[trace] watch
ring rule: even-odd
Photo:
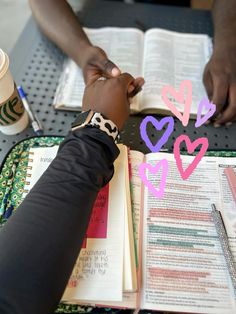
[[[80,113],[76,119],[72,124],[72,131],[75,131],[81,128],[88,127],[94,127],[99,129],[103,131],[114,140],[116,140],[117,137],[119,132],[117,126],[110,120],[100,113],[91,110],[84,112]]]

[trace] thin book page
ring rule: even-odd
[[[138,168],[140,164],[144,161],[144,154],[138,151],[130,150],[129,153],[129,158],[131,169],[131,177],[130,181],[131,185],[131,196],[132,206],[133,228],[135,245],[136,253],[135,252],[136,259],[136,263],[138,278],[138,292],[124,292],[122,298],[121,302],[90,302],[94,305],[105,306],[109,306],[123,308],[139,308],[140,296],[141,274],[140,275],[141,265],[141,248],[142,238],[141,240],[142,235],[140,231],[141,227],[142,211],[142,204],[141,200],[142,190],[142,182],[140,177],[138,173]]]
[[[144,202],[144,216],[143,223],[144,227],[143,246],[143,277],[142,308],[157,310],[165,310],[183,312],[220,314],[224,313],[231,314],[235,312],[235,304],[232,286],[225,260],[211,215],[211,203],[219,204],[220,198],[220,188],[218,183],[217,160],[213,157],[204,157],[198,165],[197,169],[192,173],[188,180],[182,180],[176,166],[173,154],[158,153],[146,155],[147,162],[154,165],[158,161],[165,158],[169,163],[169,170],[164,198],[160,199],[154,197],[145,187]],[[160,179],[160,174],[156,175],[147,173],[149,179],[156,187]],[[194,156],[182,156],[184,170],[188,166]]]
[[[137,295],[136,299],[137,299],[136,309],[140,309],[141,307],[142,280],[142,255],[143,221],[143,192],[144,186],[142,182],[141,178],[139,174],[139,167],[145,160],[145,155],[138,151],[130,150],[129,155],[131,166],[131,185],[132,205],[133,215],[134,233],[134,237],[136,245],[136,258],[137,268],[138,288]]]
[[[137,268],[139,265],[139,254],[140,246],[142,241],[140,233],[141,214],[142,206],[141,197],[142,199],[142,181],[139,175],[138,170],[139,166],[144,160],[144,154],[138,151],[130,150],[129,153],[131,168],[131,184],[132,206],[133,215],[134,233],[134,237],[136,245],[136,260]]]
[[[87,305],[95,307],[111,307],[125,309],[136,309],[139,295],[138,297],[138,292],[123,292],[122,299],[122,301],[104,301],[106,302],[94,301],[95,300],[85,303],[87,302],[79,301],[79,302],[74,300],[69,302],[65,302],[65,303],[74,304]]]
[[[82,261],[83,269],[82,274],[77,273],[78,268],[73,271],[78,276],[83,277],[84,281],[80,278],[80,283],[87,282],[83,285],[87,287],[85,293],[87,297],[83,300],[92,299],[101,301],[104,300],[121,300],[123,289],[123,269],[124,247],[124,215],[126,208],[126,204],[125,173],[125,169],[127,162],[127,148],[120,147],[121,151],[120,155],[115,163],[115,174],[109,186],[109,193],[108,198],[109,204],[108,217],[107,219],[108,223],[105,231],[107,235],[106,238],[99,239],[85,239],[85,248],[87,244],[88,251],[84,250],[84,256],[80,254]],[[24,188],[31,189],[55,157],[58,149],[58,145],[53,147],[35,148],[30,148],[30,155],[28,167],[28,173],[27,179],[29,183]],[[104,193],[97,202],[104,202]],[[99,277],[101,281],[95,282],[95,274]],[[76,286],[77,282],[68,281]],[[96,207],[101,207],[101,204]],[[96,219],[97,217],[92,217]]]
[[[131,176],[130,180],[131,186],[132,215],[133,225],[133,232],[135,247],[136,266],[137,270],[138,280],[138,292],[124,292],[122,297],[122,301],[118,302],[99,302],[91,301],[91,304],[95,305],[104,306],[109,306],[123,308],[132,308],[134,309],[139,307],[140,293],[141,276],[140,272],[141,268],[141,255],[140,257],[141,249],[141,243],[142,243],[140,230],[141,224],[140,220],[142,215],[141,210],[141,204],[142,184],[141,179],[138,173],[138,166],[143,162],[144,158],[144,154],[140,152],[131,150],[129,152],[129,156]]]
[[[108,209],[108,214],[106,230],[106,236],[102,238],[86,238],[86,246],[81,249],[79,256],[75,265],[69,282],[62,299],[67,302],[74,301],[78,302],[81,301],[85,302],[96,301],[100,302],[113,301],[122,301],[123,285],[123,270],[124,248],[124,233],[125,229],[124,224],[125,209],[126,204],[125,175],[125,166],[127,162],[127,151],[121,148],[119,158],[114,162],[115,173],[109,184]]]
[[[124,285],[123,292],[132,292],[137,291],[137,272],[135,254],[134,228],[133,221],[131,201],[130,176],[129,170],[130,168],[128,154],[128,147],[124,146],[126,150],[127,157],[127,161],[125,169],[126,181],[125,179],[126,185],[125,187],[126,191],[126,208],[125,223],[124,244],[124,256],[125,254],[124,262],[124,266],[123,279]]]
[[[220,188],[221,194],[221,202],[218,209],[220,210],[223,217],[224,223],[226,228],[229,241],[229,245],[234,258],[235,268],[236,266],[236,204],[233,197],[228,181],[224,173],[224,169],[228,167],[233,167],[236,175],[236,158],[232,158],[228,157],[226,158],[222,157],[218,157],[218,170],[220,182],[221,190]]]
[[[105,28],[93,29],[84,28],[85,31],[93,45],[102,48],[106,53],[109,59],[116,64],[120,68],[122,72],[127,72],[136,77],[141,76],[142,72],[143,44],[143,32],[137,29],[131,28],[126,28],[104,27]],[[82,104],[82,99],[85,86],[81,69],[70,59],[66,59],[63,68],[63,70],[55,96],[54,100],[54,104],[58,110],[63,107],[67,109],[81,110]],[[131,106],[134,111],[138,110],[137,98],[135,98]]]
[[[202,77],[205,65],[209,59],[212,50],[210,38],[206,35],[198,34],[190,34],[180,33],[159,29],[151,29],[145,33],[144,46],[144,58],[143,73],[146,83],[143,88],[141,104],[142,110],[151,111],[153,112],[153,109],[170,111],[164,103],[161,97],[162,88],[166,85],[171,85],[178,91],[182,80],[191,80],[193,87],[193,98],[191,110],[191,115],[196,115],[199,102],[206,94],[202,81]],[[183,111],[183,107],[179,106],[179,104],[173,101],[179,111]]]

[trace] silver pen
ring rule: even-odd
[[[226,262],[230,276],[232,281],[235,297],[236,299],[236,269],[234,263],[234,259],[229,246],[227,231],[226,230],[222,216],[220,211],[216,209],[215,203],[211,205],[212,209],[212,215],[215,225],[222,249]]]

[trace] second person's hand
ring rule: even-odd
[[[125,122],[129,116],[130,110],[130,104],[131,96],[134,92],[135,88],[134,86],[141,84],[141,78],[135,80],[130,74],[124,73],[115,78],[94,81],[86,86],[83,99],[83,103],[82,110],[86,111],[90,109],[103,114],[107,118],[114,122],[120,131],[122,129]]]
[[[227,43],[223,43],[215,47],[211,58],[206,66],[203,79],[206,90],[209,98],[217,107],[216,112],[213,118],[215,127],[225,124],[229,125],[232,122],[236,120],[236,61],[235,56],[236,46],[233,40],[231,43],[229,39]]]
[[[89,47],[88,45],[83,53],[83,56],[81,62],[81,67],[83,72],[84,80],[86,84],[90,84],[95,81],[100,77],[104,77],[108,78],[115,77],[121,74],[120,70],[113,62],[109,60],[105,52],[100,48],[95,46],[89,45]]]
[[[96,81],[101,77],[106,78],[118,77],[121,73],[121,70],[110,60],[108,58],[105,52],[101,48],[91,45],[87,45],[83,53],[81,61],[81,66],[83,73],[85,84],[88,85]],[[144,82],[143,78],[139,77],[133,81],[134,88],[130,96],[131,97],[135,96],[141,89]]]

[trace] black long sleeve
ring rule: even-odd
[[[100,188],[110,180],[114,172],[113,163],[119,152],[116,146],[110,138],[100,130],[93,128],[86,128],[69,134],[62,144],[56,157],[50,166],[0,232],[0,314],[51,314],[60,300],[80,250],[88,224],[92,207]]]

